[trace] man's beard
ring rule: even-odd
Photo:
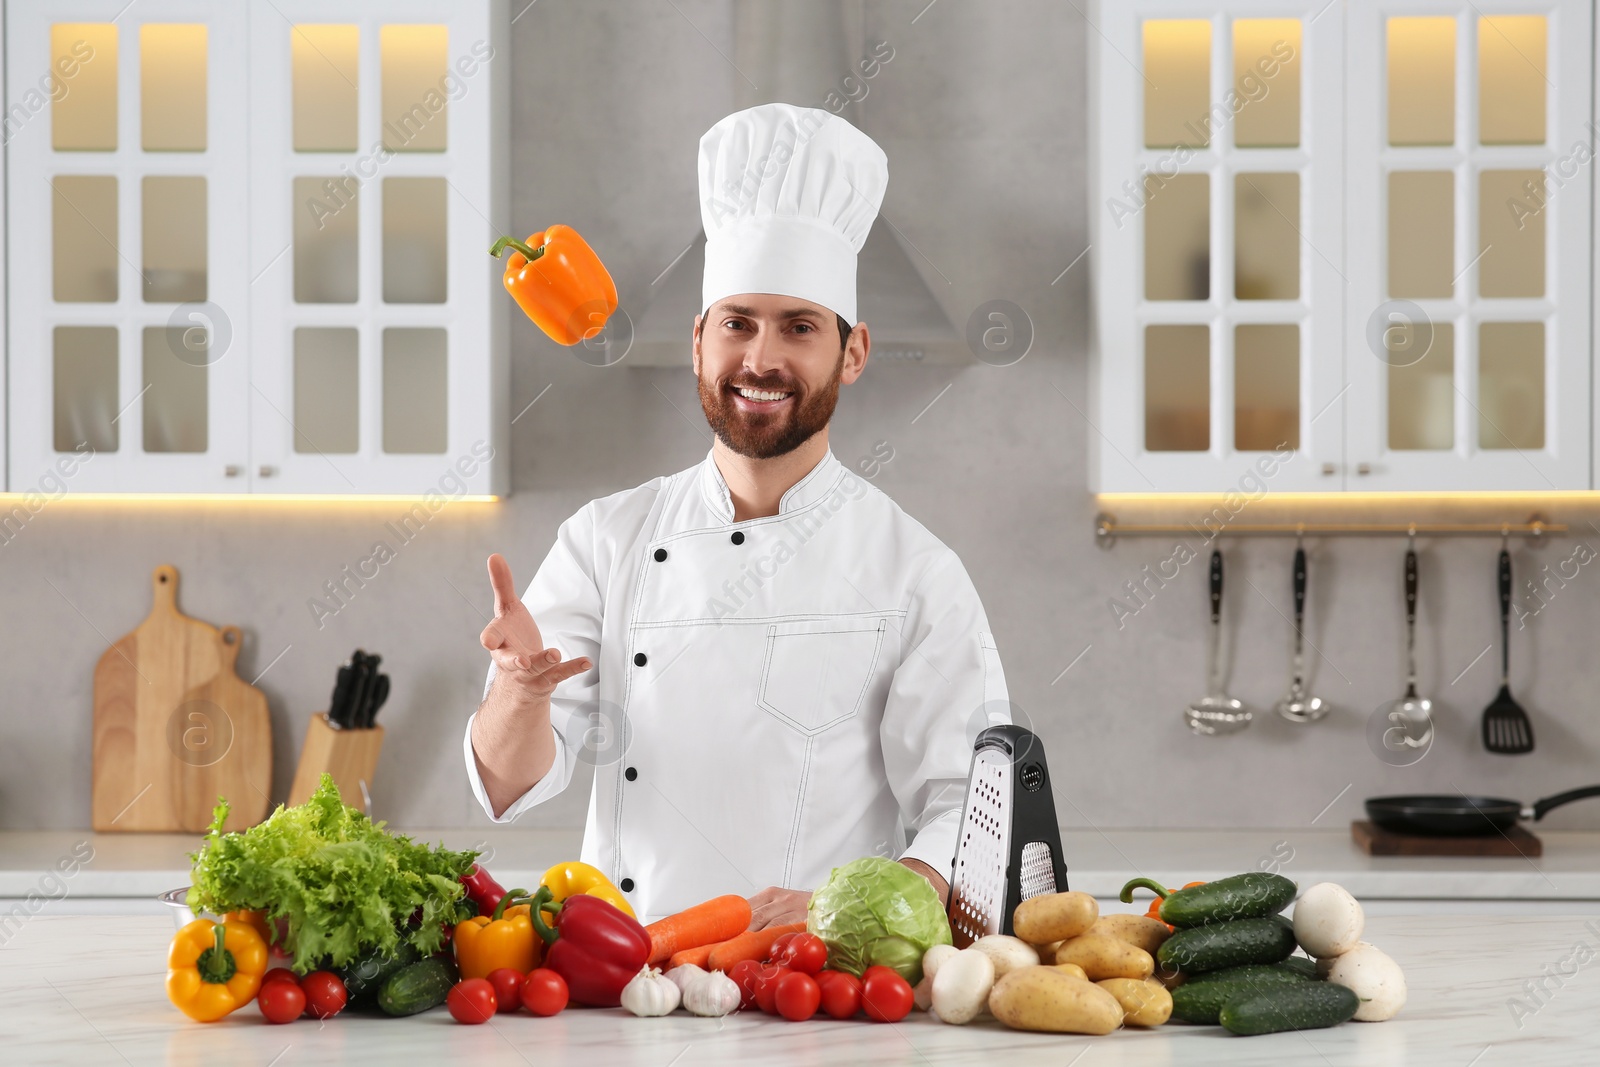
[[[703,375],[699,380],[699,394],[705,416],[717,437],[733,452],[754,459],[769,459],[789,453],[827,426],[836,407],[844,358],[842,351],[839,360],[825,385],[814,394],[807,391],[800,382],[775,374],[762,377],[749,376],[740,371],[725,380],[708,382]],[[729,386],[788,392],[792,395],[785,412],[745,413],[738,408]]]

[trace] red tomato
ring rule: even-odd
[[[552,1016],[562,1011],[568,1005],[569,995],[566,983],[560,974],[547,968],[537,968],[528,973],[521,986],[520,995],[522,1006],[531,1013],[542,1016]]]
[[[882,965],[874,965],[867,968],[860,977],[864,983],[871,975],[878,973],[884,973],[898,976],[898,972],[888,966]]]
[[[754,984],[754,980],[763,968],[761,964],[753,960],[742,960],[728,971],[728,977],[736,983],[740,990],[741,996],[740,1011],[756,1005]]]
[[[523,973],[513,968],[503,967],[491,971],[486,977],[495,990],[499,1013],[514,1012],[521,1005],[521,991],[525,978]]]
[[[756,1002],[761,1011],[770,1015],[776,1013],[775,1000],[777,986],[783,977],[793,972],[788,968],[773,964],[763,966],[752,982]]]
[[[898,1022],[910,1012],[914,1001],[912,987],[898,973],[887,967],[868,968],[864,978],[862,992],[862,1004],[869,1018],[879,1022]]]
[[[801,934],[795,932],[791,932],[782,935],[775,939],[769,948],[764,962],[779,963],[789,944]]]
[[[809,933],[796,933],[784,936],[791,939],[786,942],[781,950],[773,955],[773,962],[813,976],[827,964],[827,951],[825,943],[819,938]]]
[[[338,976],[328,971],[317,971],[306,975],[301,984],[310,1014],[319,1019],[332,1018],[345,1008],[348,998],[346,986]]]
[[[816,976],[820,987],[822,1010],[831,1017],[837,1019],[847,1019],[853,1017],[861,1007],[862,982],[854,976],[843,972],[824,970]]]
[[[299,1018],[306,1008],[306,997],[297,981],[275,980],[260,986],[257,997],[257,1003],[262,1015],[271,1023],[287,1023]]]
[[[497,1013],[498,1007],[494,986],[485,978],[471,978],[458,982],[450,991],[447,998],[447,1006],[450,1013],[458,1022],[466,1024],[482,1024]]]
[[[811,1018],[816,1012],[820,1002],[821,993],[817,983],[811,976],[802,972],[794,971],[784,976],[778,981],[774,1000],[778,1014],[790,1021],[804,1021]]]
[[[291,970],[281,967],[269,969],[264,975],[261,982],[261,988],[272,982],[286,980],[299,984],[299,979]]]

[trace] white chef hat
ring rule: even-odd
[[[796,297],[828,307],[852,325],[856,323],[856,260],[879,209],[887,183],[887,159],[880,146],[846,120],[822,110],[771,102],[726,116],[705,133],[700,142],[698,171],[702,218],[706,236],[702,309],[731,294],[766,293]]]

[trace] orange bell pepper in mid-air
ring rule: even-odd
[[[513,250],[506,263],[503,280],[507,290],[530,319],[553,340],[568,347],[599,334],[619,303],[615,283],[595,252],[575,230],[563,225],[554,225],[522,242],[508,236],[499,238],[489,252],[500,258],[508,247]]]
[[[197,919],[179,930],[170,945],[166,986],[170,1001],[189,1017],[201,1022],[217,1021],[255,998],[268,962],[267,943],[254,928],[243,922],[233,921],[217,924],[205,919]]]

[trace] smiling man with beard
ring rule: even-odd
[[[651,920],[731,891],[750,897],[753,928],[804,920],[810,894],[836,866],[866,855],[898,858],[946,897],[976,732],[1007,720],[1007,694],[999,657],[976,590],[955,554],[877,489],[842,466],[829,449],[828,432],[840,389],[861,377],[870,353],[869,327],[856,316],[856,262],[888,183],[886,156],[866,135],[830,113],[771,103],[728,116],[700,139],[701,214],[707,234],[703,313],[693,322],[693,360],[702,407],[716,439],[706,459],[687,470],[590,503],[565,522],[532,583],[519,599],[505,559],[489,557],[496,616],[480,637],[492,660],[482,702],[464,732],[464,756],[472,791],[494,822],[506,822],[565,789],[581,761],[595,768],[581,857],[617,883],[639,914]]]

